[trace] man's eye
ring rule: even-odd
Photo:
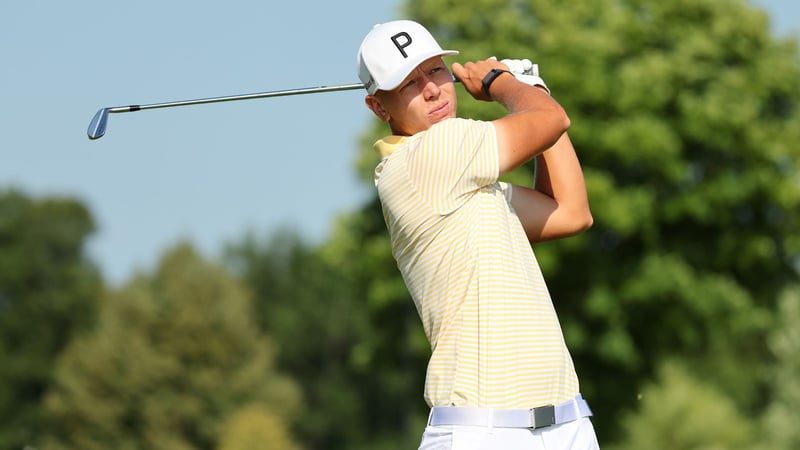
[[[412,80],[410,81],[404,85],[403,85],[401,89],[404,89],[413,86],[415,84],[415,80]]]

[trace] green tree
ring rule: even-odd
[[[250,450],[259,449],[282,450],[298,450],[299,448],[288,433],[288,425],[284,419],[260,405],[249,405],[242,408],[227,419],[220,438],[219,450]]]
[[[205,261],[187,244],[181,244],[167,252],[154,276],[139,276],[119,291],[110,293],[103,303],[98,325],[93,333],[73,342],[59,361],[54,386],[47,396],[46,405],[53,420],[53,430],[42,448],[119,449],[216,449],[223,422],[245,405],[258,405],[286,420],[298,411],[299,401],[297,385],[274,371],[275,350],[270,340],[260,333],[252,320],[251,300],[248,291],[222,269]]]
[[[800,329],[797,325],[800,321],[800,285],[789,288],[781,297],[778,306],[778,320],[769,337],[769,344],[776,361],[771,367],[769,381],[773,387],[772,400],[766,411],[762,435],[768,437],[764,441],[763,449],[791,449],[800,448],[800,429],[797,425],[800,421],[800,351]]]
[[[13,449],[22,448],[47,429],[41,406],[42,395],[51,384],[53,361],[71,339],[94,322],[96,301],[101,289],[101,280],[97,270],[85,254],[86,240],[95,228],[94,221],[85,206],[76,200],[58,197],[35,199],[15,190],[0,191],[0,448]]]
[[[318,248],[311,247],[291,232],[282,232],[263,242],[252,235],[231,246],[227,260],[233,271],[241,276],[256,292],[257,316],[265,332],[281,344],[278,366],[291,375],[303,388],[306,410],[295,426],[305,448],[325,450],[404,449],[418,445],[420,431],[427,413],[422,394],[426,358],[429,351],[412,303],[391,261],[386,234],[377,204],[373,203],[364,211],[342,219],[338,224],[329,242]]]
[[[570,133],[584,166],[595,226],[579,237],[535,246],[582,381],[582,390],[593,403],[600,441],[613,441],[621,412],[635,406],[640,386],[653,377],[661,360],[680,357],[698,378],[711,380],[743,411],[754,416],[763,411],[770,361],[766,339],[779,293],[798,280],[800,213],[800,149],[796,144],[800,135],[800,70],[796,40],[771,37],[765,14],[738,0],[637,0],[625,2],[606,0],[576,0],[567,5],[551,0],[482,0],[467,7],[453,0],[408,0],[407,15],[429,26],[445,47],[462,50],[456,61],[491,57],[529,58],[540,64],[542,75],[573,121]],[[489,119],[502,112],[497,105],[471,101],[460,91],[460,115]],[[369,144],[387,131],[385,124],[376,123],[366,134],[360,166],[367,179],[376,160]],[[508,178],[519,182],[533,179],[532,163]]]
[[[696,379],[677,362],[669,362],[662,365],[659,370],[658,383],[651,383],[645,386],[642,391],[638,414],[628,414],[622,423],[626,437],[621,444],[611,447],[614,450],[636,450],[640,449],[657,450],[739,450],[749,448],[752,442],[754,426],[740,414],[732,400],[719,391],[713,386]]]

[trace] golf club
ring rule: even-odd
[[[362,83],[351,84],[294,89],[266,92],[230,96],[178,101],[151,104],[110,107],[103,108],[98,111],[90,122],[87,133],[90,140],[95,140],[100,138],[105,134],[109,113],[119,113],[132,112],[149,109],[163,108],[192,105],[230,101],[247,100],[283,96],[362,89],[364,88]]]

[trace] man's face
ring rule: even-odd
[[[394,134],[403,135],[412,135],[428,129],[434,124],[448,118],[456,118],[457,100],[453,79],[451,74],[440,56],[422,62],[398,87],[391,91],[379,91],[373,96],[367,96],[367,104],[381,119],[389,123]]]

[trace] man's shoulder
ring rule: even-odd
[[[427,130],[421,133],[437,132],[441,130],[464,129],[482,128],[490,125],[491,122],[465,118],[450,118],[437,123],[432,126]]]
[[[461,118],[454,118],[444,120],[435,124],[428,129],[413,136],[412,139],[417,145],[434,145],[442,143],[450,143],[454,140],[458,141],[462,140],[462,136],[471,135],[484,134],[493,126],[492,122]]]

